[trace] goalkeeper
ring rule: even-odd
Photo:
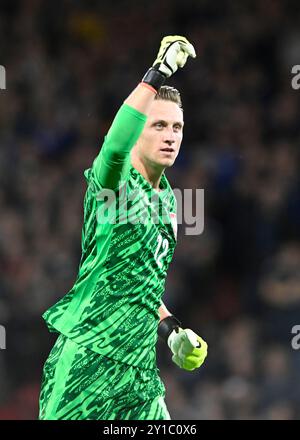
[[[207,354],[207,344],[190,329],[183,329],[181,324],[167,309],[162,301],[167,270],[172,258],[176,242],[176,199],[163,170],[172,166],[178,154],[183,134],[183,114],[179,92],[175,89],[164,85],[165,80],[186,64],[187,58],[196,56],[193,46],[182,36],[168,36],[163,39],[155,62],[120,108],[105,138],[100,152],[89,169],[84,172],[88,184],[84,202],[84,222],[82,232],[82,254],[77,278],[72,289],[43,315],[50,330],[60,334],[44,366],[40,400],[39,419],[157,420],[171,419],[165,404],[165,387],[159,376],[156,360],[156,344],[158,335],[166,341],[172,353],[172,359],[180,368],[191,371],[201,366]],[[107,198],[115,196],[116,210],[108,209]],[[147,214],[147,221],[137,221],[140,214]],[[123,221],[129,207],[131,216],[127,221]]]

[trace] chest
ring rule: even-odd
[[[161,198],[158,193],[154,195],[140,189],[136,191],[132,191],[124,197],[120,194],[119,198],[115,224],[113,230],[108,257],[111,262],[115,262],[127,259],[128,263],[136,262],[147,265],[153,268],[158,268],[162,273],[166,271],[172,259],[176,244],[176,214],[174,211],[174,206],[171,200]]]

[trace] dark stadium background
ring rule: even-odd
[[[181,226],[164,299],[167,306],[184,324],[203,336],[210,346],[206,365],[196,373],[183,372],[172,363],[169,350],[159,343],[157,353],[161,375],[167,389],[166,399],[173,419],[295,419],[300,417],[300,352],[292,349],[292,327],[300,324],[300,265],[299,106],[300,90],[292,89],[292,66],[300,63],[300,14],[298,1],[148,1],[32,1],[0,0],[0,64],[6,67],[6,90],[0,90],[0,322],[7,330],[7,349],[0,352],[0,419],[36,419],[42,366],[55,339],[47,330],[41,318],[41,313],[67,292],[74,282],[79,262],[83,196],[85,189],[84,170],[90,166],[117,109],[153,62],[162,36],[170,34],[186,35],[195,46],[198,56],[167,82],[182,92],[186,127],[181,153],[174,168],[166,172],[174,188],[203,188],[205,192],[205,231],[200,236],[186,236]]]

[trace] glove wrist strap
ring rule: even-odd
[[[152,87],[157,91],[158,91],[161,86],[163,86],[164,83],[166,79],[166,76],[153,67],[151,67],[146,73],[143,78],[141,82],[148,84]]]
[[[181,323],[180,322],[177,318],[172,315],[171,315],[161,320],[158,326],[158,335],[161,339],[167,343],[168,342],[168,338],[174,329],[178,331],[179,327],[181,327]]]

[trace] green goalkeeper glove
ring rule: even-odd
[[[174,36],[167,36],[162,39],[159,51],[157,57],[154,62],[152,67],[147,72],[141,81],[150,85],[157,91],[164,84],[165,80],[177,71],[178,67],[183,67],[187,60],[188,56],[195,58],[196,56],[195,50],[193,46],[185,37],[176,35]]]
[[[172,361],[181,368],[190,371],[200,367],[203,363],[207,355],[207,343],[199,336],[190,329],[183,329],[179,327],[173,330],[169,336],[167,342],[173,354]]]

